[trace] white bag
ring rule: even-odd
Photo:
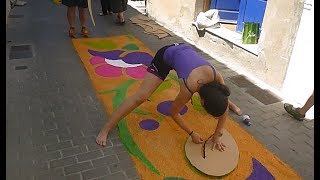
[[[213,26],[219,22],[220,18],[218,14],[218,10],[216,9],[211,9],[205,12],[200,12],[196,19],[195,26],[196,24],[197,29],[202,30],[205,28]]]

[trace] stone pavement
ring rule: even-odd
[[[94,139],[102,124],[108,120],[101,103],[97,97],[86,72],[67,35],[68,28],[65,7],[53,5],[49,0],[28,0],[26,6],[13,8],[8,19],[7,34],[6,88],[6,180],[30,180],[51,179],[55,180],[118,179],[140,179],[129,156],[119,140],[116,129],[112,133],[106,147],[102,148],[96,145]],[[231,99],[252,117],[253,126],[248,127],[243,125],[240,118],[230,113],[237,122],[271,151],[278,155],[282,160],[291,166],[305,179],[314,179],[314,140],[313,121],[299,122],[293,119],[284,111],[282,103],[243,78],[222,64],[201,52],[202,55],[215,65],[225,78],[226,83],[232,91]],[[97,27],[92,26],[89,17],[88,21],[91,37],[103,37],[130,34],[135,36],[154,52],[161,47],[170,43],[179,42],[185,42],[179,37],[168,37],[161,40],[154,36],[143,34],[143,29],[128,22],[122,27],[114,25],[112,16],[101,17],[97,15],[100,10],[100,0],[93,0],[93,9]],[[127,18],[139,14],[136,10],[128,7]]]

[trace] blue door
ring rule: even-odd
[[[267,0],[241,0],[239,11],[239,15],[238,17],[236,31],[241,32],[243,31],[244,22],[254,22],[259,23],[260,29],[262,24],[266,6],[267,2]]]
[[[239,12],[240,0],[211,0],[211,4],[210,9],[218,9],[219,11],[220,22],[232,23],[236,24],[237,22]]]

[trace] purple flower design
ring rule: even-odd
[[[118,50],[114,50],[110,51],[102,52],[91,50],[89,48],[88,52],[94,56],[90,59],[90,63],[93,65],[98,64],[103,64],[95,68],[95,73],[103,77],[114,78],[122,75],[122,69],[124,69],[124,73],[130,77],[137,79],[143,79],[147,71],[146,70],[146,66],[150,65],[153,58],[150,54],[143,52],[132,52],[127,54],[122,57],[119,57],[126,51]],[[109,61],[115,61],[119,62],[119,59],[122,63],[122,66],[118,66],[113,63]],[[110,63],[110,65],[106,60],[106,58]]]

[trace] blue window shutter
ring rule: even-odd
[[[266,0],[241,0],[239,10],[239,15],[238,17],[236,31],[241,32],[243,31],[243,28],[244,22],[254,22],[259,23],[260,28],[261,27],[263,20],[264,15],[267,2]]]
[[[220,22],[225,22],[232,23],[236,24],[238,17],[239,10],[240,0],[211,0],[211,4],[210,9],[218,9],[219,11]]]

